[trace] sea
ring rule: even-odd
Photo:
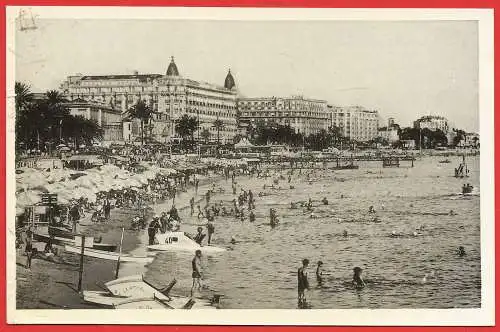
[[[297,309],[297,270],[305,258],[310,259],[309,274],[310,289],[307,293],[307,301],[313,309],[378,308],[480,308],[481,300],[479,156],[467,158],[469,178],[454,178],[454,169],[461,161],[462,157],[448,157],[451,163],[439,163],[444,157],[417,157],[413,168],[410,161],[401,161],[400,168],[382,168],[382,161],[358,162],[359,169],[353,170],[295,170],[289,184],[285,171],[271,170],[268,178],[261,179],[238,176],[238,194],[242,188],[254,192],[257,220],[253,222],[237,220],[233,217],[217,217],[213,245],[227,248],[226,252],[203,257],[204,287],[200,295],[224,294],[222,308],[241,309]],[[161,252],[144,275],[156,284],[166,285],[174,278],[178,281],[173,292],[188,295],[191,287],[191,253]],[[230,208],[233,197],[230,183],[223,180],[221,184],[226,193],[214,195],[212,202],[221,202]],[[367,286],[361,290],[352,289],[351,282],[354,267],[361,267]],[[194,234],[198,220],[186,211],[182,215],[184,223],[182,230]],[[290,202],[306,201],[313,199],[313,214],[301,207],[292,210]],[[269,208],[276,209],[280,223],[273,229],[269,223]],[[318,260],[323,262],[323,280],[317,280],[315,273]],[[475,187],[471,194],[462,195],[462,185],[468,183]],[[273,189],[268,188],[281,173],[285,176]],[[457,255],[459,245],[464,247],[466,256]],[[324,198],[328,199],[328,206],[319,201]],[[230,243],[231,238],[237,240],[235,244]],[[375,213],[368,212],[371,205]]]

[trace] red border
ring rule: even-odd
[[[84,6],[190,6],[217,7],[264,7],[343,8],[492,8],[496,10],[499,6],[499,1],[491,0],[408,0],[404,1],[390,0],[378,0],[377,2],[365,0],[336,0],[335,2],[327,0],[170,0],[166,1],[162,0],[0,0],[1,7],[0,14],[0,38],[1,44],[0,55],[1,69],[6,73],[6,15],[5,6],[49,6],[53,5]],[[459,331],[474,332],[496,331],[498,327],[297,327],[276,326],[270,327],[256,327],[244,326],[236,327],[214,326],[143,326],[83,325],[75,326],[33,325],[15,326],[6,324],[6,257],[5,252],[0,255],[0,298],[4,299],[0,304],[0,332],[14,330],[21,331],[54,332],[71,330],[76,332],[97,331],[118,331],[123,332],[139,330],[144,331],[163,331],[167,330],[185,332],[191,331],[214,332],[224,331],[253,332],[262,329],[271,330],[275,332],[302,331],[308,332],[331,331],[348,331],[352,332],[363,331],[383,332],[388,331],[412,331],[445,332]],[[0,241],[6,243],[5,211],[6,203],[6,193],[3,189],[0,198],[0,209],[3,213],[2,224],[0,228]],[[5,142],[5,130],[6,120],[5,103],[2,102],[0,121],[0,140]],[[0,167],[0,187],[5,189],[6,181],[5,167]],[[6,97],[5,76],[0,83],[0,98],[3,102]],[[5,165],[6,159],[6,144],[0,148],[0,165]],[[499,161],[498,156],[498,151],[500,144],[500,135],[495,135],[495,162]],[[500,268],[496,263],[496,278],[495,289],[500,286]],[[497,60],[499,51],[499,37],[495,34],[495,60]],[[500,308],[500,302],[495,293],[496,313],[497,318]],[[495,199],[495,213],[500,210],[500,197]],[[500,255],[500,246],[495,245],[495,263]],[[495,131],[500,129],[500,118],[495,117]],[[494,24],[500,28],[500,19],[495,15]],[[495,193],[500,187],[500,183],[495,180]],[[500,234],[500,226],[494,231],[497,238]],[[495,179],[500,175],[500,171],[495,167]],[[495,83],[500,74],[495,69]],[[495,96],[499,96],[498,88],[495,88]]]

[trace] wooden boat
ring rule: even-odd
[[[121,278],[108,282],[104,285],[105,291],[83,291],[83,300],[90,303],[124,309],[125,305],[131,308],[135,306],[153,305],[150,301],[154,299],[160,301],[164,304],[168,305],[171,309],[216,309],[220,299],[220,295],[215,295],[213,300],[202,299],[200,298],[193,299],[186,297],[168,294],[175,284],[174,280],[169,286],[164,289],[159,289],[145,280],[142,275],[134,275]],[[150,304],[143,304],[145,302]],[[135,304],[131,303],[138,302]]]
[[[90,248],[85,248],[84,253],[85,256],[103,259],[117,261],[120,256],[120,262],[129,262],[142,263],[146,264],[150,263],[154,260],[154,256],[136,256],[128,254],[119,254],[119,253],[97,250]],[[73,246],[69,245],[65,245],[65,250],[77,254],[81,254],[81,247]]]
[[[149,245],[147,248],[151,250],[162,251],[169,251],[186,252],[193,253],[197,250],[201,250],[203,254],[204,253],[217,253],[226,251],[226,249],[210,245],[201,246],[189,237],[183,232],[169,232],[162,234],[157,234],[155,238],[158,244],[153,245]]]
[[[49,235],[53,235],[57,237],[64,238],[72,239],[73,238],[73,234],[71,228],[68,227],[70,226],[57,227],[59,226],[48,226],[48,231]]]
[[[129,299],[112,306],[116,309],[170,309],[174,309],[166,303],[158,299],[154,298],[145,298],[141,299]]]
[[[131,297],[117,296],[105,291],[83,291],[83,300],[88,303],[105,307],[112,307],[118,309],[217,309],[217,307],[212,305],[210,301],[203,299],[178,296],[170,295],[170,300],[166,299],[162,299],[154,295],[151,297]]]
[[[64,246],[65,245],[75,246],[76,244],[75,240],[72,238],[59,237],[55,236],[53,240],[53,244],[58,245]],[[93,249],[105,251],[114,251],[117,249],[117,245],[112,244],[100,243],[95,243],[94,241],[92,248]],[[43,242],[47,242],[50,238],[49,234],[34,233],[32,238],[36,241]]]

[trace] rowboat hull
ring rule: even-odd
[[[97,250],[89,248],[85,248],[84,253],[85,256],[103,259],[114,261],[118,261],[119,256],[120,258],[120,262],[131,262],[149,264],[154,260],[154,256],[135,256],[127,254],[123,254],[119,255],[118,253]],[[81,253],[81,248],[74,246],[66,245],[64,249],[68,252],[79,254]]]
[[[63,237],[59,237],[55,236],[53,240],[53,244],[62,246],[65,245],[75,246],[75,240],[73,239]],[[117,245],[101,243],[94,243],[92,247],[92,249],[100,250],[105,251],[114,251],[117,249]],[[46,234],[38,234],[34,233],[32,238],[36,241],[43,242],[47,242],[50,238],[50,236]]]
[[[154,299],[166,304],[172,309],[182,309],[188,302],[191,298],[174,295],[165,296],[161,291],[150,284],[143,279],[142,275],[132,275],[107,282],[104,284],[106,291],[83,291],[83,298],[85,302],[111,307],[119,308],[132,307],[136,305],[144,306],[145,304],[141,304],[143,298],[150,300]],[[206,299],[196,298],[191,309],[217,309],[212,304],[212,302]],[[135,304],[125,302],[134,302],[134,300],[140,300]],[[151,303],[149,305],[154,306]]]
[[[226,249],[218,247],[212,246],[192,246],[172,245],[168,245],[162,244],[164,245],[151,245],[147,246],[148,249],[154,251],[171,251],[182,252],[193,253],[193,255],[196,250],[201,250],[203,254],[204,253],[219,253],[224,252],[227,250]]]
[[[142,275],[132,275],[107,282],[105,285],[106,289],[112,294],[116,296],[135,298],[142,298],[147,297],[152,298],[156,298],[162,301],[168,301],[169,305],[175,308],[182,308],[187,302],[189,298],[173,295],[167,296],[158,289],[149,283],[145,281]],[[194,307],[202,307],[207,306],[211,307],[211,303],[209,300],[197,298]]]
[[[190,299],[189,297],[171,296],[170,302],[166,299],[164,300],[154,296],[150,297],[123,297],[115,296],[105,291],[83,291],[83,300],[88,303],[105,307],[111,307],[117,309],[182,309]],[[191,309],[218,309],[211,305],[207,300],[201,299],[194,299],[195,302]]]

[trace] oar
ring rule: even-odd
[[[122,230],[120,244],[119,256],[118,257],[116,271],[115,275],[115,279],[118,279],[118,275],[120,266],[120,261],[122,252],[122,248],[124,233],[124,227],[122,227]]]

